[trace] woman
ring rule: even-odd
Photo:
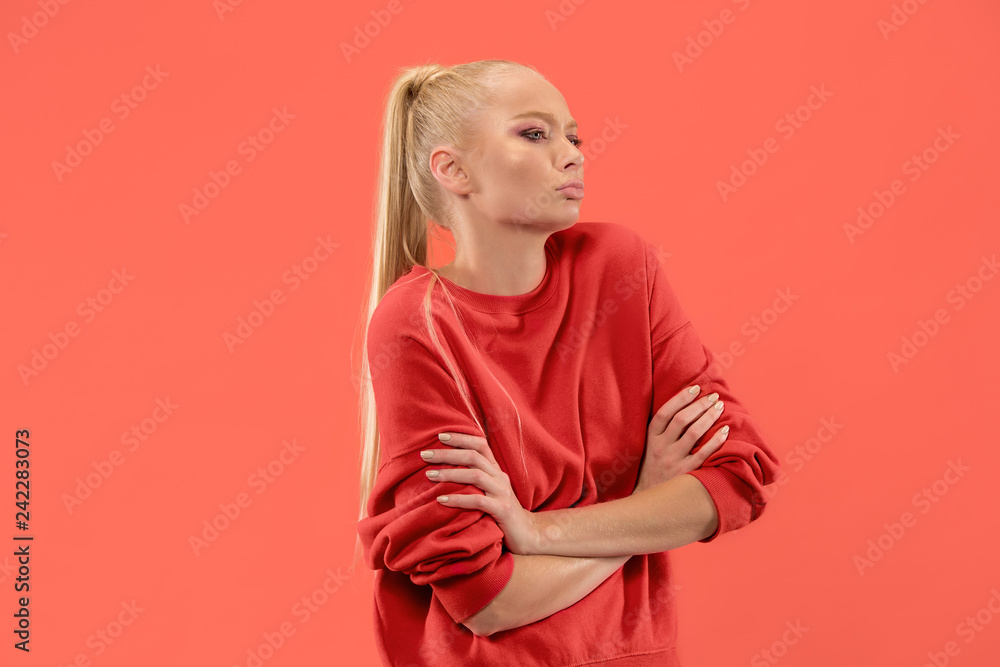
[[[766,501],[761,487],[773,481],[780,463],[728,386],[678,303],[650,244],[618,223],[577,223],[583,191],[583,161],[577,129],[561,93],[534,69],[511,61],[488,60],[447,67],[428,65],[404,70],[391,88],[385,110],[372,289],[361,374],[371,380],[362,393],[363,446],[359,538],[367,566],[376,570],[374,619],[380,657],[388,665],[677,665],[674,585],[668,550],[697,541],[709,542],[760,517]],[[452,232],[456,258],[448,266],[432,269],[427,260],[428,219]]]

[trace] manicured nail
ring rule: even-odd
[[[437,500],[443,503],[447,501],[448,503],[449,497],[445,495],[446,496],[439,496],[438,495]]]
[[[689,393],[693,396],[696,396],[700,390],[700,386],[698,385],[694,385],[688,389]]]
[[[434,457],[434,452],[429,450],[425,450],[420,452],[420,455],[423,459],[428,460]]]
[[[450,441],[451,437],[451,435],[446,433],[443,433],[438,436],[441,441],[445,442]]]

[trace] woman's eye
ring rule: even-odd
[[[544,138],[544,130],[531,130],[522,133],[522,135],[534,142],[540,141],[543,136]],[[576,137],[569,137],[570,141],[575,145],[573,146],[579,146],[583,144],[583,140]],[[542,135],[542,137],[534,138],[530,135]]]

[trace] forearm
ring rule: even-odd
[[[701,540],[713,534],[718,526],[718,514],[709,492],[697,478],[688,474],[682,474],[653,487],[636,492],[627,497],[583,507],[536,512],[541,540],[534,552],[543,554],[584,557],[626,556],[667,551]]]
[[[620,568],[631,557],[627,555],[602,558],[512,554],[514,561],[513,574],[504,589],[478,613],[465,620],[463,624],[472,629],[475,634],[483,636],[529,624],[547,617],[578,602]]]

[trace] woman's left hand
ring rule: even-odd
[[[421,451],[421,457],[427,465],[441,464],[463,466],[467,468],[434,468],[427,471],[429,480],[436,482],[453,482],[461,484],[471,484],[483,490],[486,495],[472,494],[447,494],[447,500],[438,500],[444,505],[457,508],[481,510],[493,516],[504,534],[504,541],[510,551],[519,554],[531,554],[539,541],[539,533],[534,514],[521,506],[512,489],[508,475],[501,470],[494,457],[485,438],[461,433],[447,433],[440,436],[450,436],[449,440],[441,442],[451,448],[427,450],[433,453],[433,458],[425,459]]]

